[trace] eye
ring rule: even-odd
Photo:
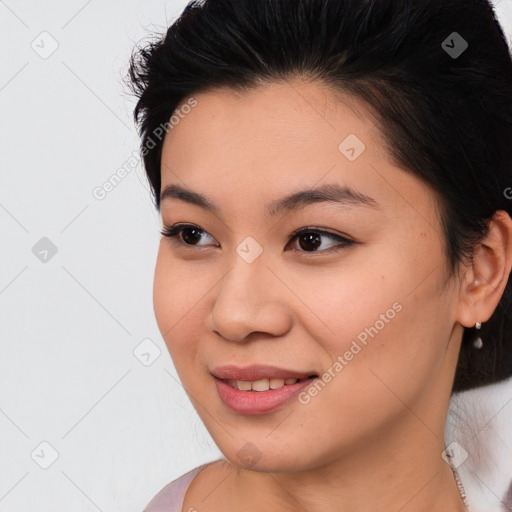
[[[165,227],[161,232],[162,235],[170,239],[174,243],[184,245],[197,246],[206,245],[195,243],[201,240],[202,234],[205,234],[213,240],[213,238],[207,232],[196,226],[188,224],[177,224],[170,227]]]
[[[316,228],[312,227],[305,227],[297,230],[293,233],[290,242],[297,240],[302,250],[301,252],[312,252],[321,253],[341,250],[356,243],[356,242],[345,237]],[[329,247],[322,239],[322,238],[337,242]]]
[[[358,242],[356,242],[345,237],[316,228],[312,227],[303,227],[292,233],[289,244],[297,240],[301,249],[293,249],[299,252],[321,253],[341,250]],[[185,246],[204,246],[209,244],[200,244],[201,239],[203,234],[214,240],[212,236],[197,226],[189,224],[177,224],[170,227],[165,227],[161,232],[162,235],[172,240],[173,243]],[[322,238],[337,242],[329,247],[329,243],[326,244]]]

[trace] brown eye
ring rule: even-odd
[[[204,234],[213,239],[207,232],[194,225],[181,224],[177,224],[173,226],[164,228],[160,233],[164,236],[171,239],[178,244],[193,246],[202,246],[208,244],[198,244]]]
[[[311,232],[312,233],[304,233],[298,237],[299,244],[301,248],[307,251],[311,250],[315,251],[319,247],[321,246],[321,238],[322,238],[320,234]]]
[[[298,240],[299,249],[295,249],[301,252],[314,252],[318,253],[329,252],[332,250],[340,250],[354,244],[354,241],[336,234],[313,228],[302,228],[294,232],[290,241]],[[329,244],[324,242],[325,238],[338,243],[332,244],[329,248]]]
[[[194,228],[185,228],[181,230],[181,237],[184,242],[190,245],[194,245],[201,240],[201,231]]]

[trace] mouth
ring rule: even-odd
[[[272,412],[283,407],[288,404],[318,377],[318,373],[311,371],[304,372],[279,368],[271,366],[254,366],[241,368],[230,365],[216,368],[212,373],[220,399],[230,410],[242,415],[257,415]]]
[[[230,379],[220,379],[230,386],[241,391],[252,392],[263,392],[271,389],[274,390],[282,388],[285,386],[289,386],[311,379],[317,378],[316,373],[305,378],[265,378],[251,381]]]
[[[304,371],[287,369],[269,365],[253,365],[244,367],[240,367],[233,365],[226,365],[217,367],[210,372],[216,379],[247,382],[254,382],[267,380],[269,381],[274,380],[276,385],[281,380],[285,381],[290,379],[301,380],[319,375],[313,371]]]

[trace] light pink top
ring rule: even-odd
[[[194,477],[205,467],[218,461],[213,461],[199,466],[193,469],[174,480],[161,489],[146,506],[142,512],[182,512],[182,509],[185,495]]]

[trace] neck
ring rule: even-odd
[[[281,512],[304,510],[315,512],[334,510],[338,512],[361,512],[365,511],[380,512],[461,512],[465,510],[451,467],[442,459],[441,454],[445,448],[443,438],[427,427],[413,414],[409,413],[409,419],[401,429],[396,429],[392,432],[383,432],[377,439],[365,440],[365,447],[353,447],[352,451],[335,460],[328,460],[325,464],[308,469],[291,473],[272,473],[237,470],[233,473],[231,493],[235,503],[256,503],[258,511],[263,508]],[[246,501],[251,495],[255,499]]]

